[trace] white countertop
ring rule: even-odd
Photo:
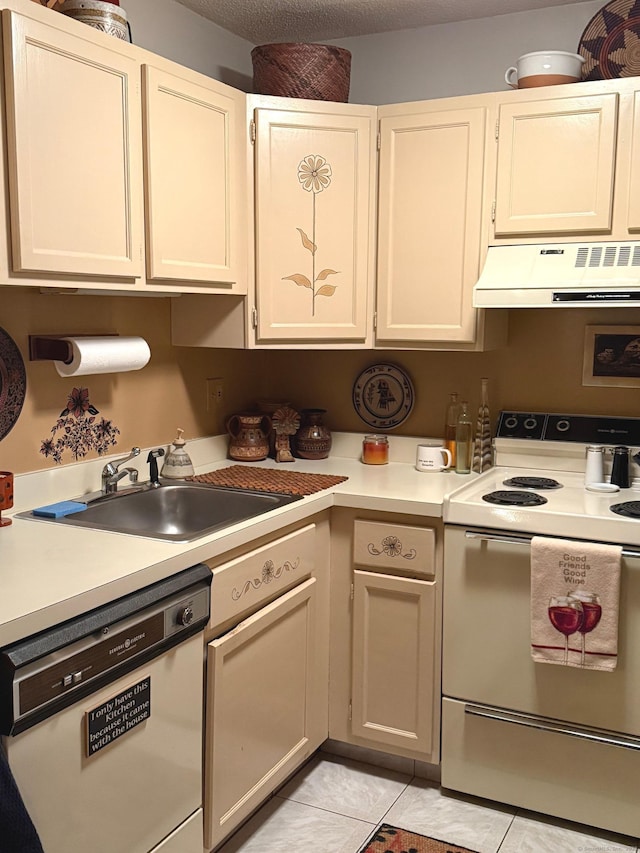
[[[2,514],[13,519],[12,525],[0,529],[0,646],[6,645],[113,600],[188,567],[296,523],[333,506],[349,507],[441,518],[444,497],[469,482],[469,476],[447,472],[427,474],[416,471],[413,462],[418,439],[392,437],[390,463],[382,466],[362,464],[358,459],[363,435],[336,433],[330,459],[277,464],[271,459],[256,463],[236,463],[226,457],[226,438],[222,436],[190,443],[188,448],[198,474],[235,464],[250,464],[287,470],[348,476],[345,482],[265,514],[189,543],[175,543],[58,524],[43,520],[15,518],[17,512],[79,496],[97,488],[105,458],[15,477],[14,512]],[[143,452],[137,461],[142,480],[148,479]]]

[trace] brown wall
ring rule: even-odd
[[[270,369],[265,380],[270,395],[280,394],[299,406],[317,406],[327,409],[326,424],[335,429],[362,431],[368,429],[354,410],[351,400],[352,385],[361,370],[372,364],[390,362],[402,366],[414,380],[416,400],[412,415],[393,433],[421,436],[442,436],[444,414],[449,391],[458,391],[462,399],[469,399],[473,413],[479,404],[480,377],[489,376],[490,407],[494,416],[502,409],[529,411],[600,414],[640,417],[640,389],[582,386],[582,373],[585,328],[588,324],[623,325],[640,324],[640,309],[522,309],[510,311],[508,345],[502,349],[484,353],[362,352],[271,352],[268,359]]]
[[[27,392],[24,407],[16,425],[0,443],[0,468],[20,472],[49,468],[55,464],[39,453],[41,441],[48,436],[73,386],[88,387],[92,404],[121,430],[115,453],[134,446],[167,445],[178,427],[184,428],[186,439],[222,433],[226,416],[251,406],[257,399],[287,400],[297,407],[327,408],[326,423],[333,429],[362,432],[370,430],[353,409],[351,398],[353,382],[364,367],[385,361],[401,365],[413,379],[417,397],[412,415],[392,434],[440,436],[448,392],[455,390],[477,408],[481,376],[489,376],[491,413],[504,409],[640,416],[640,389],[582,387],[582,365],[585,325],[590,324],[640,324],[640,309],[524,309],[510,312],[508,346],[488,353],[337,351],[255,351],[209,350],[171,346],[170,339],[170,300],[158,298],[49,294],[6,287],[0,290],[0,325],[17,341],[27,368]],[[139,372],[60,378],[50,362],[28,362],[28,334],[115,334],[143,336],[151,346],[151,362]],[[205,378],[224,378],[224,401],[218,411],[206,412]],[[73,461],[67,452],[62,462]]]
[[[127,451],[132,446],[168,445],[178,427],[185,429],[185,439],[224,432],[224,412],[245,408],[259,393],[259,376],[254,367],[260,363],[255,353],[173,347],[170,342],[170,300],[165,298],[44,294],[35,289],[16,290],[6,287],[0,289],[0,325],[12,336],[22,353],[27,373],[27,394],[21,414],[15,426],[0,443],[0,468],[21,472],[52,467],[54,463],[39,453],[41,441],[48,437],[74,386],[89,388],[91,402],[105,418],[111,419],[121,432],[113,452]],[[60,378],[52,362],[28,362],[28,334],[99,334],[142,335],[150,345],[152,359],[142,370],[128,373],[79,376],[75,378]],[[218,411],[206,412],[206,377],[224,377],[225,400]],[[74,461],[66,452],[62,463]]]

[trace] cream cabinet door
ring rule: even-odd
[[[640,91],[635,91],[633,97],[632,120],[633,124],[631,132],[631,158],[629,184],[629,196],[627,226],[630,232],[640,232]],[[633,239],[638,239],[636,234]]]
[[[324,738],[314,737],[314,715],[325,712],[318,705],[316,658],[317,624],[315,607],[317,580],[310,578],[242,622],[228,633],[210,643],[208,649],[207,721],[205,743],[205,846],[207,850],[216,845],[244,820],[306,756],[310,756]],[[326,676],[324,672],[324,702],[326,707]]]
[[[240,242],[242,234],[240,211],[246,197],[240,178],[241,149],[240,127],[244,120],[244,95],[205,77],[188,71],[172,74],[149,65],[144,68],[145,116],[145,167],[148,268],[148,279],[200,282],[204,285],[220,285],[225,292],[246,291],[246,274],[241,272]]]
[[[434,702],[440,702],[435,689],[435,653],[436,583],[354,570],[352,697],[352,733],[377,744],[405,748],[429,757],[434,747]]]
[[[5,10],[2,15],[7,105],[7,134],[13,263],[13,270],[132,278],[142,276],[142,164],[141,115],[138,62],[120,48],[117,39],[105,46]]]
[[[318,114],[288,110],[256,109],[255,114],[256,274],[258,342],[336,341],[365,343],[372,324],[370,294],[373,283],[372,233],[374,212],[375,155],[374,108],[353,107],[353,116],[346,111],[333,114],[328,104]]]
[[[476,335],[476,312],[472,305],[472,289],[478,277],[480,264],[485,142],[487,111],[485,107],[440,109],[423,104],[418,112],[403,114],[395,107],[379,109],[381,142],[380,159],[378,240],[378,280],[376,340],[382,342],[427,341],[473,342]]]
[[[618,103],[619,95],[614,92],[598,95],[530,100],[500,105],[495,220],[495,236],[506,236],[532,234],[609,233],[612,228],[613,184],[615,165]]]

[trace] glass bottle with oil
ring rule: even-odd
[[[456,426],[456,436],[455,440],[456,448],[456,460],[455,467],[456,473],[466,474],[471,472],[471,461],[473,446],[473,437],[472,422],[468,412],[468,401],[462,401],[460,405],[460,411]]]

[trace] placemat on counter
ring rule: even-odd
[[[277,470],[236,465],[187,478],[193,481],[222,486],[299,495],[309,495],[338,484],[349,478],[345,476],[341,476]]]

